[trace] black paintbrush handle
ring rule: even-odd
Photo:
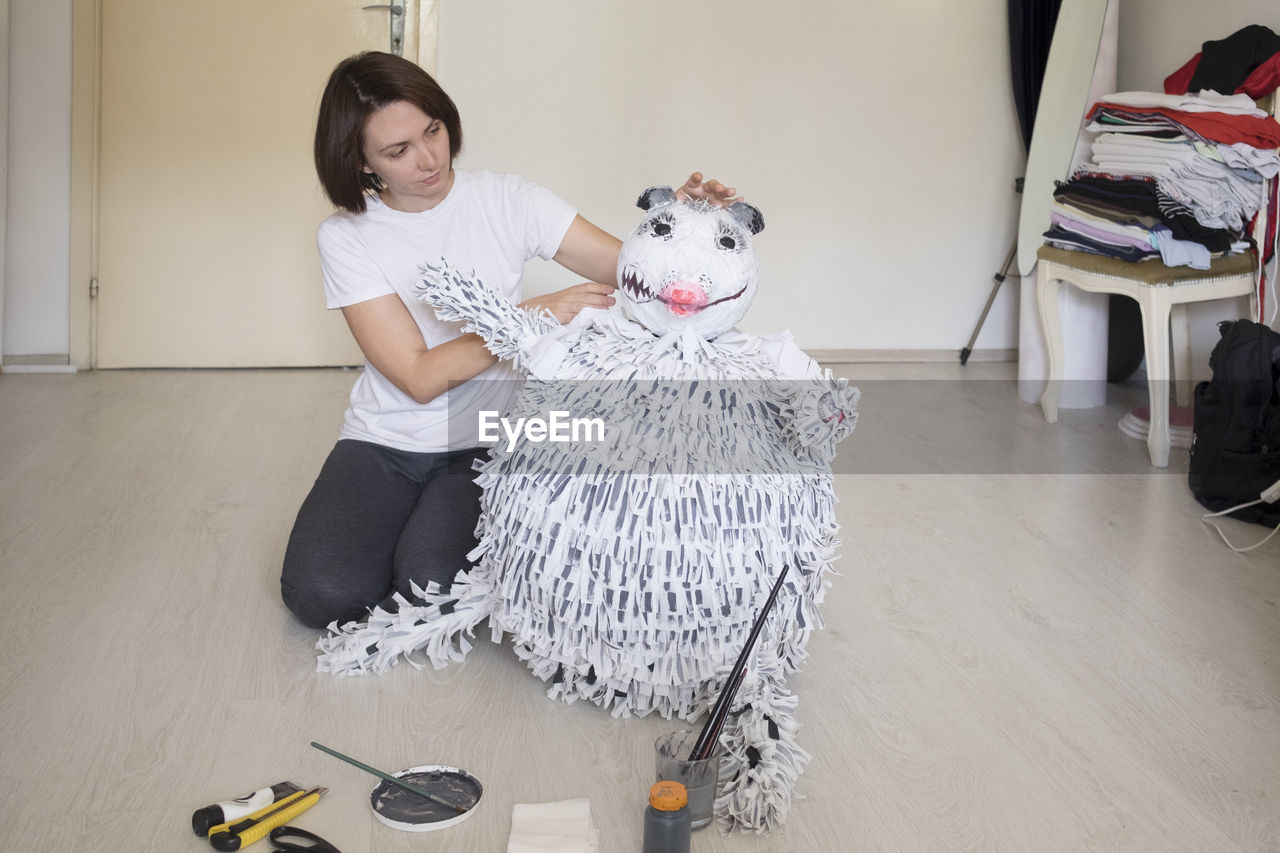
[[[732,697],[735,696],[745,675],[746,670],[744,668],[736,671],[726,682],[721,695],[729,696],[731,700],[723,703],[717,702],[710,715],[693,753],[691,753],[690,760],[702,760],[710,757],[717,743],[732,704]],[[701,744],[701,754],[698,748]]]
[[[741,683],[749,657],[788,572],[788,567],[784,566],[754,624],[742,651],[738,657],[707,722],[697,740],[691,753],[691,760],[702,760],[709,756],[732,702],[733,697]]]

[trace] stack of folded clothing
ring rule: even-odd
[[[1092,143],[1092,160],[1081,165],[1069,181],[1057,183],[1046,242],[1057,247],[1103,255],[1129,261],[1159,259],[1166,265],[1208,269],[1211,258],[1239,252],[1249,248],[1243,234],[1263,200],[1263,180],[1280,174],[1280,126],[1246,95],[1225,96],[1204,90],[1198,95],[1170,95],[1140,92],[1117,93],[1094,105],[1087,116],[1087,131],[1097,134]]]

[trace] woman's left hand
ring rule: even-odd
[[[583,308],[607,308],[615,303],[613,295],[615,288],[608,285],[594,282],[586,282],[526,300],[518,306],[525,309],[548,310],[560,324],[568,324]]]
[[[741,201],[742,197],[737,195],[735,189],[726,186],[714,179],[704,182],[702,173],[694,171],[683,186],[676,190],[676,196],[680,199],[698,199],[703,200],[715,206],[725,207],[737,201]]]

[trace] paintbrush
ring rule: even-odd
[[[335,757],[374,775],[390,783],[427,799],[437,804],[454,810],[459,813],[465,813],[467,809],[452,803],[417,786],[372,767],[315,742],[311,742],[312,746]]]
[[[695,743],[688,760],[704,760],[710,756],[718,739],[733,699],[744,678],[749,657],[788,572],[788,567],[784,566],[777,579],[751,630],[743,649],[737,659],[715,704],[712,709],[708,720]]]

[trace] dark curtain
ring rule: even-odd
[[[1054,29],[1062,0],[1009,0],[1008,9],[1012,86],[1024,146],[1029,152],[1038,101]]]

